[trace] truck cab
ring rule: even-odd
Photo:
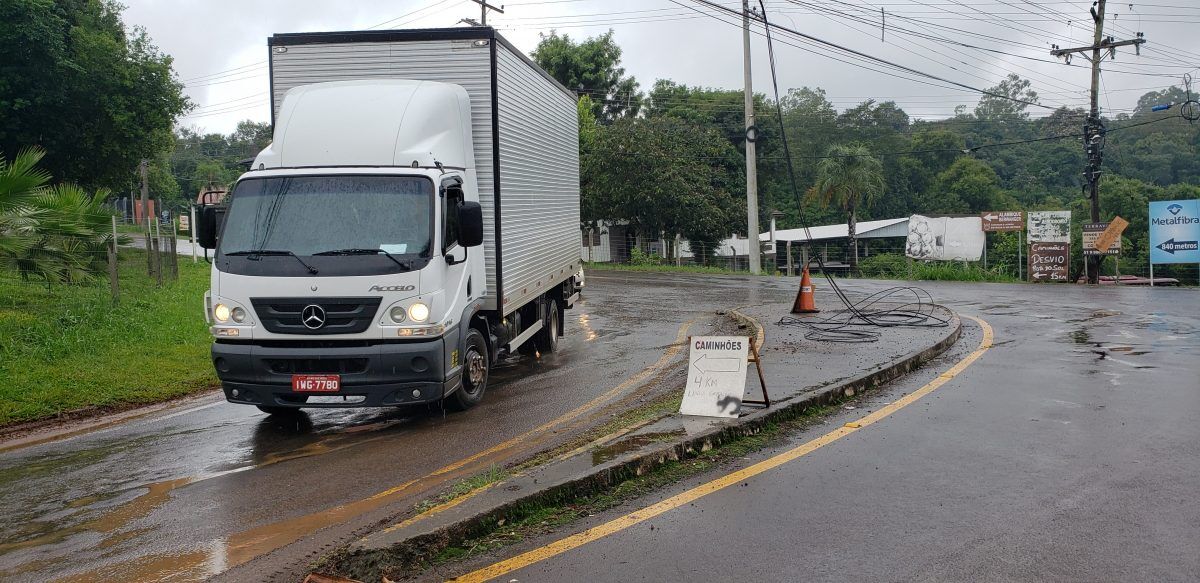
[[[422,81],[375,80],[311,85],[292,90],[284,101],[273,143],[256,158],[250,171],[239,177],[224,213],[220,222],[205,309],[214,339],[212,359],[228,400],[278,413],[297,407],[390,406],[446,400],[457,408],[469,408],[482,398],[490,365],[498,355],[493,326],[482,313],[486,295],[482,215],[476,183],[468,96],[460,86]]]

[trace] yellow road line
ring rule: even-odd
[[[679,329],[673,342],[656,362],[640,371],[613,388],[575,409],[536,428],[467,457],[447,465],[425,476],[422,480],[452,472],[477,460],[511,448],[535,436],[572,420],[619,394],[631,386],[654,374],[669,363],[683,348],[689,330],[696,320],[692,320],[683,324]],[[407,488],[419,480],[413,480],[380,492],[370,497],[372,499],[387,497]],[[393,528],[422,519],[430,515],[430,510],[407,520]]]
[[[980,325],[984,335],[977,349],[945,372],[919,389],[874,412],[790,450],[716,479],[629,514],[481,569],[452,580],[458,582],[480,582],[489,580],[553,557],[628,528],[666,512],[795,460],[885,418],[935,390],[959,374],[978,359],[993,345],[993,331],[989,324],[978,318],[967,316]]]

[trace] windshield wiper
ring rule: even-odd
[[[403,269],[407,271],[411,269],[411,265],[398,259],[392,254],[382,249],[372,248],[349,248],[319,252],[312,255],[316,256],[337,255],[376,255],[381,254],[385,255]]]
[[[289,256],[293,257],[305,267],[309,273],[314,275],[318,273],[318,269],[306,262],[293,252],[286,250],[248,250],[246,251],[237,251],[223,254],[227,256],[247,256],[251,260],[258,260],[257,257],[262,256]]]

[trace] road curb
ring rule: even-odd
[[[321,572],[333,572],[366,580],[378,580],[386,570],[411,566],[449,546],[489,531],[508,516],[523,514],[528,509],[564,501],[604,490],[627,479],[644,474],[668,462],[683,460],[742,437],[759,433],[767,426],[795,419],[812,407],[826,405],[897,379],[941,354],[959,339],[962,326],[958,315],[947,309],[953,316],[948,332],[933,345],[909,353],[845,381],[836,382],[801,396],[777,401],[771,408],[757,411],[726,425],[716,426],[676,440],[657,443],[621,456],[600,465],[584,464],[585,468],[552,480],[530,478],[528,474],[518,478],[508,488],[499,483],[487,493],[497,499],[487,502],[473,500],[445,513],[439,518],[416,522],[405,528],[376,532],[323,559],[318,567]],[[736,321],[752,327],[761,335],[764,329],[756,320],[736,310],[729,310],[728,315]]]

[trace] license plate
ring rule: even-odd
[[[294,392],[338,392],[340,389],[340,375],[292,375],[292,388]]]

